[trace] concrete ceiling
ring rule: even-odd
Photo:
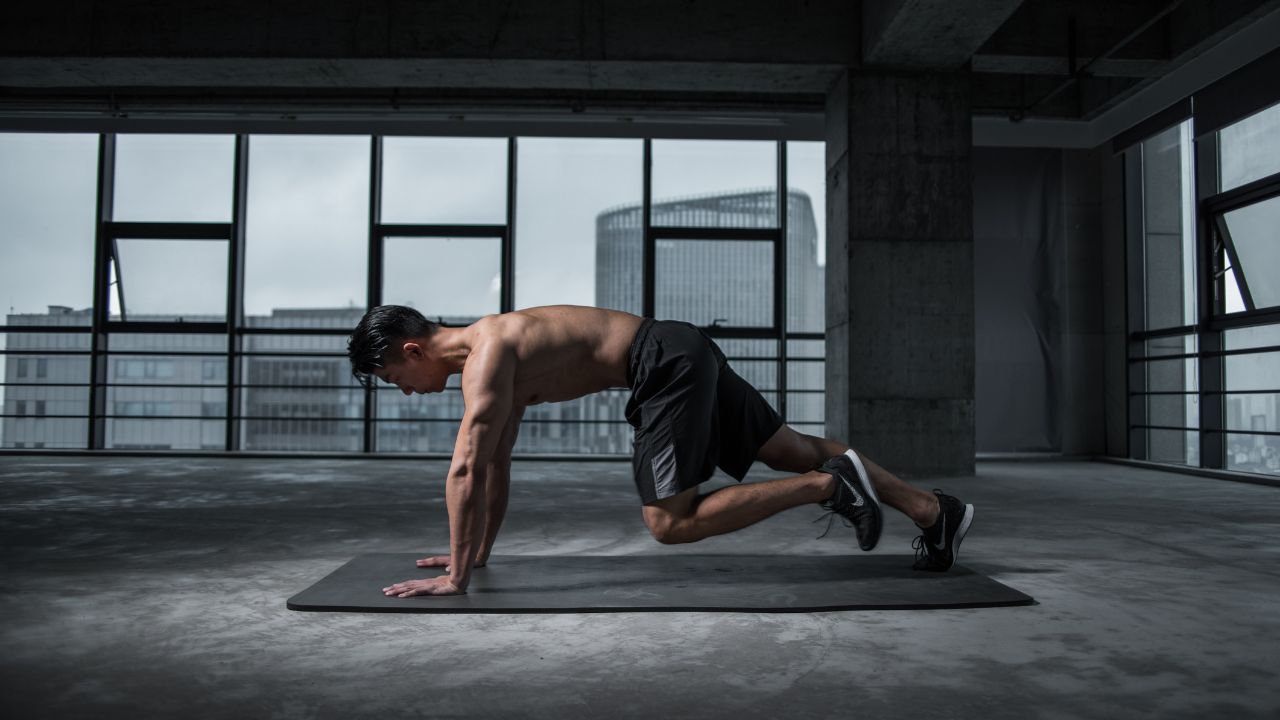
[[[599,108],[662,108],[819,111],[827,91],[846,68],[970,72],[975,115],[1089,120],[1280,6],[1280,0],[863,0],[862,4],[837,0],[542,0],[535,2],[482,0],[257,2],[253,0],[132,0],[126,4],[73,0],[55,4],[7,3],[0,11],[0,115],[61,110],[120,114],[132,110],[296,111],[373,108],[392,110],[447,107],[540,108],[559,112]]]

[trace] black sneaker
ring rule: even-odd
[[[861,550],[870,551],[877,545],[882,530],[882,513],[878,499],[862,465],[850,449],[847,453],[828,459],[818,470],[833,475],[836,481],[836,489],[831,497],[820,505],[829,512],[815,521],[838,514],[854,527]]]
[[[970,528],[974,514],[974,506],[965,504],[956,498],[935,489],[934,493],[938,499],[940,511],[938,521],[930,528],[922,529],[923,533],[914,540],[912,546],[916,551],[916,560],[913,566],[916,570],[941,572],[950,569],[958,556],[960,544]]]

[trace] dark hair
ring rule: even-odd
[[[363,317],[348,340],[348,353],[352,366],[352,373],[362,384],[369,385],[374,371],[400,359],[400,345],[407,339],[429,337],[435,334],[440,325],[427,319],[420,313],[412,308],[395,305],[382,305],[369,310]]]

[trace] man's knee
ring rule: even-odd
[[[666,510],[652,505],[646,505],[643,511],[644,522],[655,540],[663,544],[677,544],[691,542],[690,535],[687,529],[688,523],[687,519],[678,517]]]

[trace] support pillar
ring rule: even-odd
[[[896,474],[907,476],[972,474],[974,469],[974,300],[970,97],[967,76],[959,73],[913,73],[850,69],[827,97],[826,431],[830,438],[845,442]]]

